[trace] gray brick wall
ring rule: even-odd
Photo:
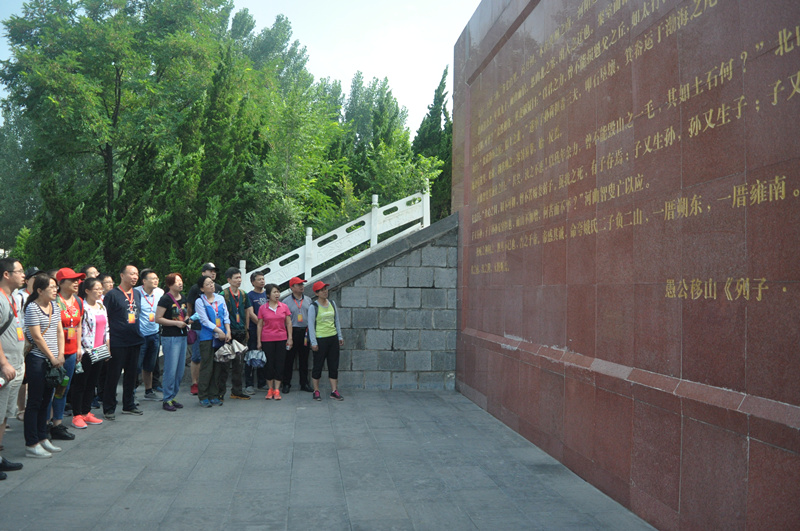
[[[339,388],[453,390],[455,379],[455,343],[457,323],[457,248],[458,238],[457,219],[448,218],[408,238],[417,238],[413,245],[408,242],[396,242],[384,249],[343,269],[334,279],[326,279],[332,286],[331,296],[341,310],[340,316],[345,343],[341,353]],[[425,239],[425,232],[432,234]],[[373,255],[384,255],[372,259]]]

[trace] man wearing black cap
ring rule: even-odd
[[[295,356],[298,360],[299,381],[302,391],[313,392],[313,388],[309,385],[308,372],[308,365],[309,349],[306,339],[306,335],[308,323],[308,311],[312,301],[310,297],[304,295],[305,281],[295,276],[289,282],[291,294],[282,301],[291,310],[293,347],[287,352],[281,392],[285,394],[290,393],[294,361]]]
[[[201,357],[200,358],[199,342],[196,342],[190,346],[191,350],[191,366],[190,370],[192,379],[191,394],[198,395],[198,382],[199,378]],[[195,281],[187,294],[187,300],[190,316],[195,314],[195,303],[201,294],[200,289]],[[201,271],[201,275],[216,280],[219,270],[212,262],[203,264]],[[193,321],[191,328],[197,332],[201,329],[200,321]],[[220,293],[222,290],[221,286],[215,282],[215,293]]]

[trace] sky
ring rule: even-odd
[[[309,71],[317,78],[329,77],[341,81],[346,92],[356,71],[362,71],[366,80],[387,77],[395,97],[408,111],[407,125],[413,137],[430,104],[444,69],[449,64],[448,93],[452,98],[453,54],[454,45],[481,0],[295,0],[288,2],[277,2],[273,0],[234,0],[234,12],[246,7],[257,23],[256,31],[271,26],[278,14],[284,14],[292,24],[294,38],[307,48]],[[0,21],[22,12],[23,0],[0,0]],[[0,59],[9,59],[8,45],[4,33],[0,38]],[[447,107],[452,112],[452,99]]]

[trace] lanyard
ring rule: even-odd
[[[134,311],[134,298],[133,289],[132,289],[128,292],[123,291],[120,286],[118,288],[125,296],[125,297],[129,304],[129,309],[130,311]]]
[[[206,303],[213,306],[215,314],[218,318],[219,317],[218,308],[218,301],[216,297],[213,303],[209,301],[205,294],[202,295],[202,296]]]
[[[234,296],[230,288],[229,286],[228,290],[232,300],[235,304],[236,310],[237,315],[239,311],[239,297],[241,296],[241,292],[240,291],[238,296]]]
[[[64,307],[65,311],[70,318],[70,328],[74,328],[74,318],[79,314],[79,308],[77,308],[77,300],[76,302],[73,295],[73,300],[72,305],[68,306],[65,299],[59,294],[58,297],[61,303]]]
[[[153,299],[152,303],[148,300],[148,296],[144,290],[142,290],[142,297],[143,295],[145,302],[150,306],[151,312],[154,308],[155,304],[155,293],[154,291],[151,295]]]
[[[298,310],[302,310],[302,307],[304,302],[304,298],[301,298],[299,303],[298,305],[298,301],[293,295],[292,298]]]
[[[13,301],[13,297],[9,298],[7,294],[6,295],[5,290],[0,289],[3,293],[3,294],[6,298],[8,300],[13,312],[14,316],[17,321],[19,321],[15,301]]]

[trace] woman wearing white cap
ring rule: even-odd
[[[318,280],[313,286],[313,291],[317,295],[317,299],[308,310],[308,329],[313,357],[312,379],[314,390],[312,397],[317,401],[321,400],[319,385],[323,366],[327,359],[328,372],[332,391],[329,398],[341,401],[343,398],[338,390],[338,371],[340,348],[344,343],[335,303],[328,299],[328,284]]]

